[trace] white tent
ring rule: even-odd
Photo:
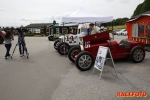
[[[93,14],[87,11],[82,8],[78,9],[78,10],[74,12],[70,15],[67,17],[62,17],[62,18],[61,22],[64,23],[74,22],[77,23],[83,23],[94,22],[92,23],[96,22],[99,22],[104,23],[109,22],[113,20],[113,16],[98,15]]]

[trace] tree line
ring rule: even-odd
[[[106,26],[104,27],[111,26],[112,26],[113,23],[113,26],[124,25],[127,23],[125,22],[129,20],[129,18],[125,17],[123,18],[118,18],[113,20],[113,22],[106,23],[102,23],[101,26]]]
[[[136,9],[134,11],[133,15],[130,17],[134,17],[147,11],[150,11],[150,0],[144,0],[144,2],[138,5]]]
[[[138,15],[144,13],[148,11],[150,11],[150,0],[144,0],[144,2],[139,4],[134,11],[131,17],[131,18],[123,17],[125,18],[118,18],[113,20],[113,25],[116,26],[120,25],[124,25],[127,23],[125,22],[132,18]],[[112,22],[108,22],[110,23],[104,23],[100,25],[102,26],[106,26],[104,27],[111,26],[112,26]]]
[[[0,27],[0,29],[6,31],[10,30],[12,32],[17,28],[11,27]]]

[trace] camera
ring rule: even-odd
[[[22,28],[23,29],[20,28],[15,29],[20,33],[24,32],[28,32],[28,29]]]

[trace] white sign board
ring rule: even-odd
[[[100,46],[98,51],[97,56],[95,62],[94,67],[99,70],[102,71],[105,61],[108,50],[108,47],[104,47]]]
[[[95,62],[93,71],[94,73],[95,68],[99,70],[100,72],[101,70],[100,77],[101,78],[102,73],[106,60],[109,59],[111,59],[112,65],[112,66],[114,69],[115,70],[115,67],[113,59],[109,48],[107,47],[99,46],[98,53],[97,51],[97,56]],[[108,58],[107,57],[107,53],[110,57]],[[117,75],[116,71],[115,71],[116,75],[117,77]]]

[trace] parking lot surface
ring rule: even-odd
[[[21,58],[19,55],[18,46],[17,47],[14,55],[12,59],[5,60],[4,57],[5,53],[5,49],[4,44],[0,44],[0,100],[150,100],[150,77],[149,79],[150,73],[150,52],[146,52],[146,56],[143,62],[138,64],[134,63],[128,59],[115,60],[115,65],[118,77],[115,74],[113,68],[109,67],[109,73],[105,65],[104,70],[100,81],[99,76],[100,72],[96,70],[92,75],[92,69],[88,71],[82,72],[78,70],[74,64],[70,62],[67,56],[62,56],[58,54],[56,50],[54,50],[53,46],[53,42],[48,41],[47,37],[26,37],[26,42],[28,50],[30,55],[29,60],[24,57]],[[148,96],[145,98],[117,98],[117,92],[147,92]],[[118,42],[122,39],[127,38],[126,36],[115,36],[115,38]],[[12,52],[17,42],[17,37],[15,37],[15,41],[12,42],[12,47],[10,52]]]

